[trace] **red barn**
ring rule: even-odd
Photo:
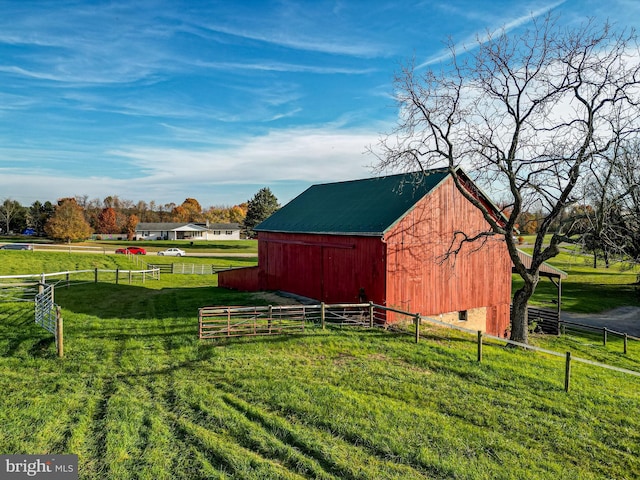
[[[503,239],[491,238],[481,245],[466,243],[455,257],[444,259],[457,231],[470,236],[489,228],[482,214],[457,190],[449,173],[443,169],[416,174],[405,174],[312,186],[256,227],[258,234],[258,267],[220,272],[219,286],[244,290],[282,290],[329,303],[367,301],[424,315],[502,336],[508,327],[511,290],[511,263]],[[470,180],[460,172],[473,195],[492,208],[498,219],[502,215]]]

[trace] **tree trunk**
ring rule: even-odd
[[[511,332],[510,339],[517,342],[524,343],[528,343],[528,323],[527,310],[528,302],[535,289],[535,284],[527,282],[518,290],[514,293],[511,318]]]

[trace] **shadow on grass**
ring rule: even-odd
[[[64,309],[77,314],[92,316],[99,319],[138,320],[189,319],[198,319],[198,309],[205,306],[250,305],[266,305],[267,303],[254,295],[211,286],[178,288],[169,287],[160,289],[134,285],[100,283],[96,284],[79,285],[67,290],[56,291],[56,300]]]

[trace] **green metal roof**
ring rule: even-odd
[[[441,182],[449,174],[444,168],[423,172],[419,172],[358,180],[314,185],[287,204],[257,226],[254,230],[261,231],[299,233],[352,234],[359,235],[380,236],[406,214],[422,198]]]

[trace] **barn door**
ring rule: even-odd
[[[322,301],[327,302],[358,302],[359,285],[356,282],[356,273],[353,261],[353,249],[337,248],[326,246],[322,246]]]

